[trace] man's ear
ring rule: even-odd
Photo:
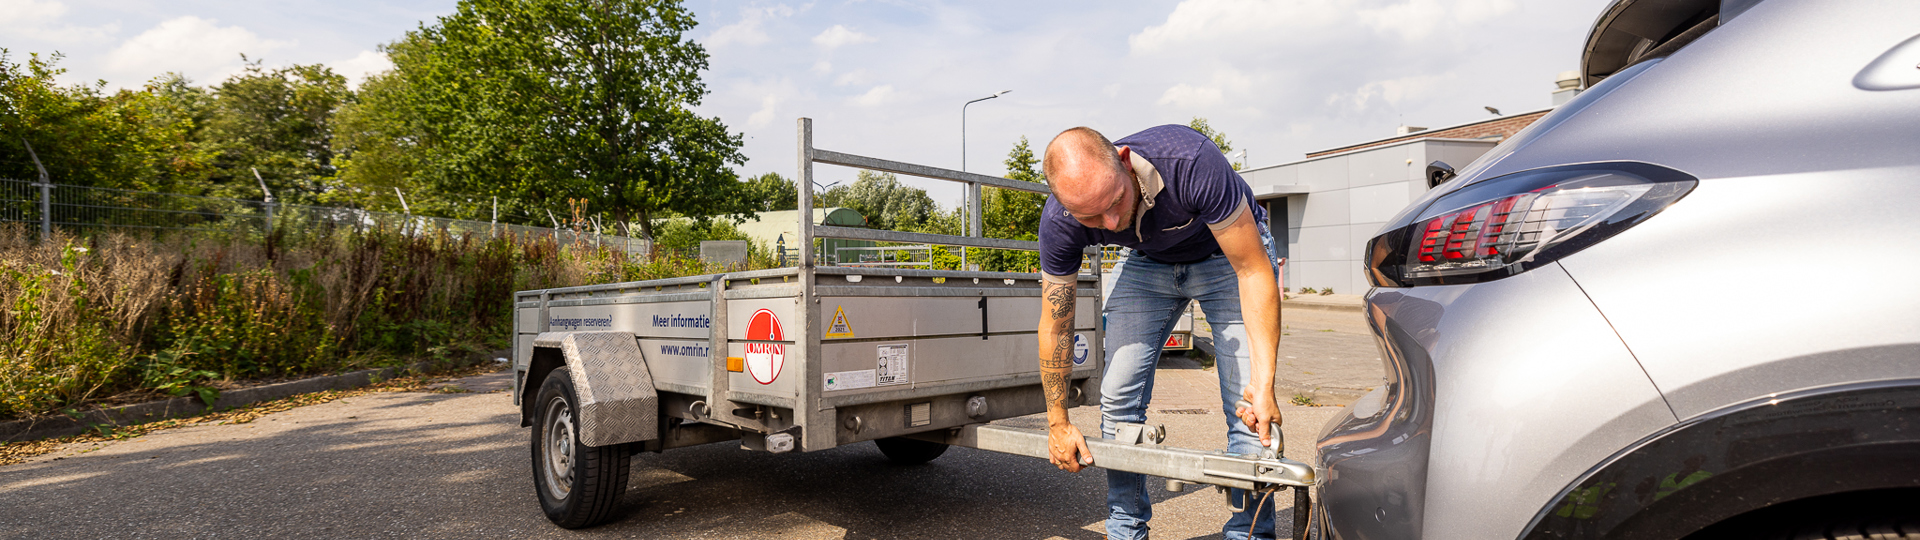
[[[1116,146],[1116,152],[1121,163],[1129,168],[1131,167],[1130,158],[1130,148],[1125,146]]]

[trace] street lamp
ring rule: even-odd
[[[961,171],[966,171],[966,153],[965,149],[966,145],[966,110],[968,105],[977,102],[996,98],[1011,92],[1011,90],[1005,90],[985,97],[972,100],[963,104],[962,123],[962,152]]]
[[[1004,90],[982,98],[974,99],[963,104],[962,119],[962,152],[961,171],[966,172],[966,115],[967,107],[973,103],[996,98],[1011,92],[1011,90]],[[978,184],[969,183],[963,195],[963,206],[977,212],[980,195]],[[982,232],[976,215],[963,221],[963,228],[969,236],[979,236]],[[967,267],[967,258],[964,246],[961,250],[961,267],[964,271]]]
[[[963,104],[962,121],[962,152],[961,171],[966,172],[966,115],[967,107],[973,103],[996,98],[1011,92],[1011,90],[1004,90],[982,98],[974,99]],[[963,203],[966,207],[971,208],[978,204],[977,200],[979,196],[977,186],[969,185],[963,197]],[[963,228],[972,229],[971,219],[963,223]],[[969,230],[968,234],[977,234],[981,231]],[[963,249],[963,264],[965,258]]]

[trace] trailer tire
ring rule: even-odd
[[[873,440],[875,444],[883,454],[896,464],[905,465],[917,465],[927,463],[940,456],[949,448],[948,444],[932,442],[902,437],[891,437]]]
[[[630,454],[624,444],[595,447],[581,444],[579,429],[579,401],[570,377],[564,370],[556,370],[545,379],[538,392],[531,441],[531,449],[535,488],[543,511],[548,519],[562,528],[577,529],[601,524],[614,515],[613,511],[626,489],[629,478]]]

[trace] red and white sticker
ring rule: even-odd
[[[784,362],[784,345],[776,343],[744,343],[746,369],[756,382],[764,385],[773,383],[781,372]],[[784,333],[779,319],[769,309],[760,309],[751,316],[747,327],[746,338],[752,340],[784,341]]]

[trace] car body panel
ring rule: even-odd
[[[1372,325],[1385,331],[1384,351],[1398,407],[1431,406],[1431,412],[1381,407],[1392,418],[1370,438],[1360,429],[1330,432],[1321,444],[1322,466],[1330,470],[1321,497],[1342,505],[1330,517],[1332,538],[1406,537],[1415,531],[1422,538],[1517,537],[1533,516],[1569,483],[1613,452],[1677,421],[1624,345],[1560,267],[1552,266],[1483,284],[1374,290],[1365,300]],[[1413,483],[1392,475],[1419,473],[1419,467],[1398,467],[1391,462],[1420,459],[1400,445],[1418,443],[1423,419],[1431,419],[1423,492],[1412,493]],[[1360,428],[1365,422],[1352,406],[1333,425]],[[1421,515],[1396,515],[1388,510],[1397,494],[1412,499],[1399,507]],[[1375,508],[1364,508],[1362,493],[1377,493]],[[1398,532],[1366,523],[1405,523]],[[1430,389],[1422,387],[1419,374],[1432,372]]]
[[[1512,173],[1573,164],[1624,161],[1669,167],[1700,179],[1696,189],[1646,221],[1546,266],[1483,283],[1373,289],[1366,302],[1391,377],[1387,390],[1363,400],[1330,423],[1323,442],[1320,526],[1327,538],[1516,538],[1563,505],[1574,516],[1610,473],[1633,482],[1605,511],[1632,527],[1553,528],[1558,537],[1594,537],[1635,528],[1686,510],[1671,502],[1654,505],[1640,489],[1647,472],[1693,456],[1672,441],[1693,440],[1718,463],[1790,463],[1790,444],[1745,444],[1686,435],[1684,426],[1703,426],[1779,396],[1802,396],[1851,385],[1920,379],[1920,282],[1902,274],[1920,263],[1920,115],[1920,90],[1878,90],[1856,87],[1857,75],[1920,32],[1920,1],[1727,1],[1738,8],[1723,24],[1667,56],[1634,62],[1460,170],[1460,177],[1425,194],[1382,230],[1400,229],[1446,193]],[[1765,474],[1726,474],[1715,489],[1681,490],[1675,501],[1695,500],[1703,516],[1667,521],[1683,530],[1708,516],[1743,512],[1773,499],[1740,496],[1742,490],[1768,490],[1764,466]],[[1827,416],[1834,430],[1865,433],[1891,425],[1884,414]],[[1824,455],[1856,461],[1886,446]]]
[[[1920,281],[1900,276],[1900,269],[1920,268],[1920,215],[1912,207],[1920,198],[1920,166],[1708,180],[1656,218],[1560,261],[1622,337],[1680,417],[1686,418],[1761,395],[1856,381],[1920,376],[1920,311]],[[1889,243],[1908,238],[1906,247]]]
[[[1920,33],[1920,2],[1769,0],[1754,6],[1739,18],[1702,37],[1552,129],[1478,174],[1482,178],[1547,166],[1610,160],[1640,161],[1674,168],[1703,179],[1742,177],[1911,165],[1915,161],[1913,111],[1920,111],[1920,90],[1870,91],[1853,86],[1855,76],[1884,53]]]

